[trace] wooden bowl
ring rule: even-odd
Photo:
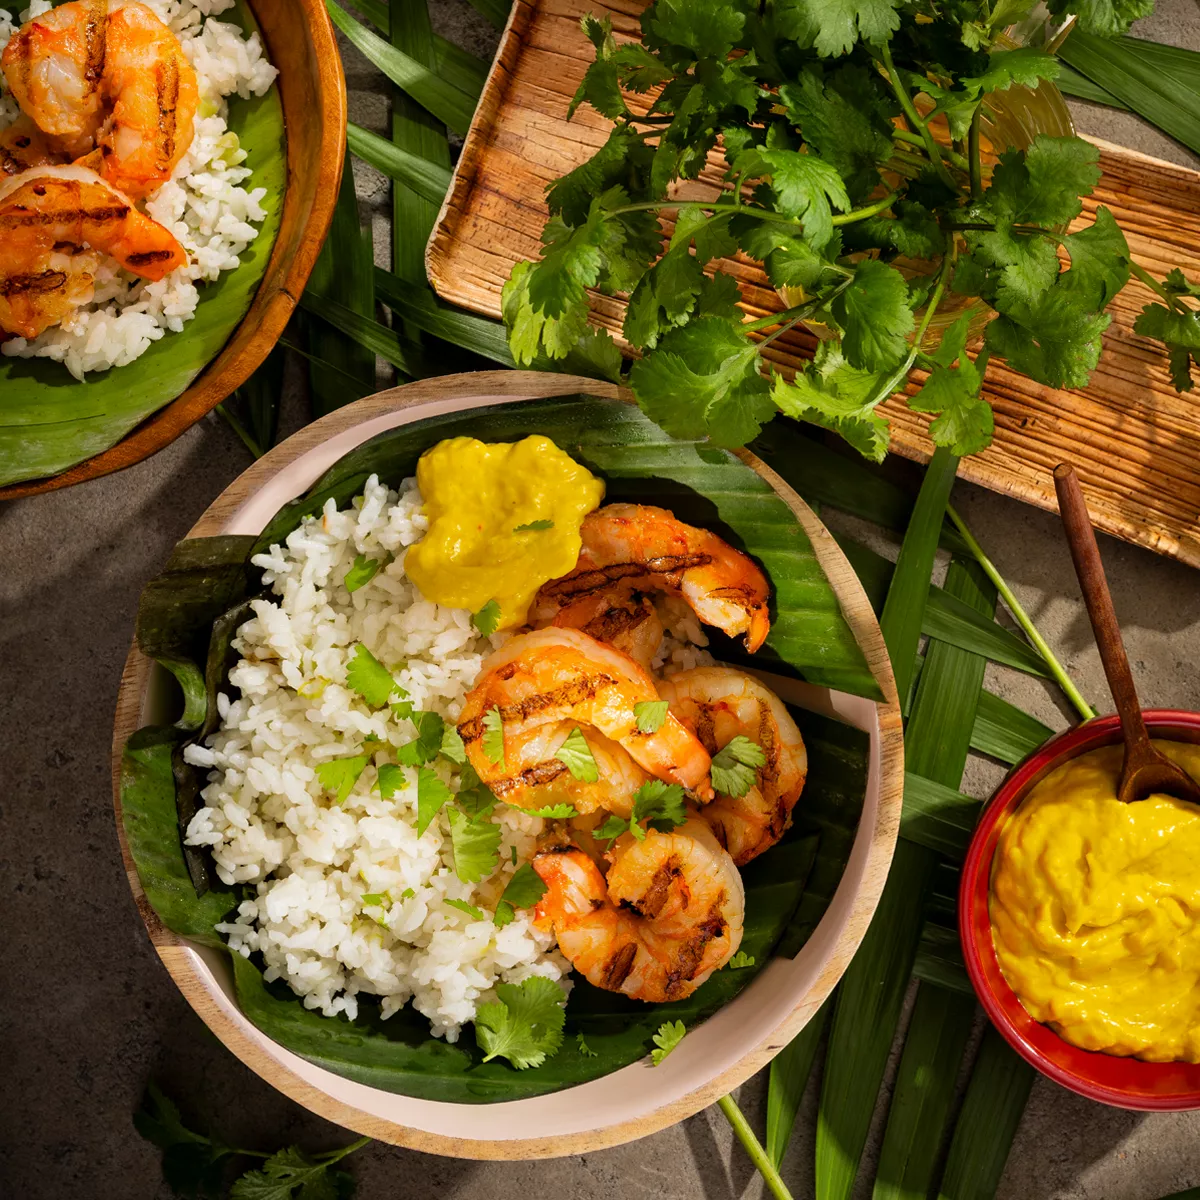
[[[1200,1109],[1200,1064],[1180,1062],[1157,1063],[1082,1049],[1070,1043],[1028,1013],[1002,973],[994,945],[989,910],[992,868],[996,848],[1007,817],[1017,808],[1037,782],[1069,759],[1121,740],[1119,717],[1112,714],[1093,719],[1052,739],[1013,769],[988,803],[974,833],[963,868],[958,899],[959,930],[967,972],[985,1012],[1011,1047],[1047,1078],[1087,1098],[1114,1107],[1143,1111],[1184,1111]],[[1145,710],[1144,717],[1152,738],[1200,743],[1200,714],[1177,710]]]
[[[271,62],[280,70],[277,80],[286,128],[288,174],[280,226],[263,279],[246,314],[228,342],[182,394],[146,419],[114,446],[51,477],[0,487],[0,500],[31,495],[79,483],[126,468],[159,451],[225,399],[255,371],[278,340],[298,303],[332,220],[344,162],[347,116],[344,72],[324,0],[246,0],[258,24]]]
[[[600,1149],[653,1133],[706,1107],[761,1069],[811,1018],[839,980],[865,933],[882,891],[897,837],[903,789],[903,746],[901,720],[889,659],[873,612],[856,576],[830,534],[796,493],[751,453],[741,456],[790,507],[807,535],[885,698],[881,703],[788,680],[783,699],[865,730],[869,736],[867,791],[854,844],[833,900],[809,941],[793,959],[774,958],[737,997],[695,1028],[665,1062],[651,1070],[643,1060],[586,1083],[535,1098],[482,1104],[460,1104],[417,1099],[360,1084],[309,1062],[269,1039],[242,1014],[235,999],[228,954],[185,941],[164,927],[145,898],[124,834],[120,798],[121,752],[130,733],[152,721],[167,719],[160,705],[165,674],[133,647],[123,675],[116,712],[112,763],[117,825],[130,886],[156,950],[186,998],[222,1042],[253,1070],[289,1096],[331,1121],[389,1143],[440,1154],[483,1159],[543,1158]],[[505,402],[584,392],[607,399],[619,398],[618,389],[592,380],[530,372],[496,371],[432,379],[383,392],[332,413],[276,447],[229,486],[191,530],[191,536],[258,533],[282,505],[306,491],[325,469],[369,438],[385,430],[424,418]]]

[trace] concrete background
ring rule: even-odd
[[[205,420],[156,457],[115,477],[0,508],[0,662],[6,687],[0,737],[0,875],[4,900],[0,1021],[5,1096],[0,1118],[0,1191],[23,1200],[166,1198],[157,1152],[136,1135],[129,1121],[148,1079],[158,1079],[196,1124],[233,1144],[272,1150],[293,1140],[312,1150],[344,1144],[350,1135],[308,1114],[254,1076],[216,1042],[179,995],[153,953],[132,904],[116,850],[109,785],[109,744],[114,700],[140,589],[206,506],[248,465],[247,454],[222,421]],[[653,1138],[605,1152],[542,1163],[485,1164],[442,1159],[374,1144],[350,1159],[362,1200],[404,1196],[616,1198],[641,1196],[722,1200],[763,1194],[762,1184],[715,1108]],[[1149,1200],[1200,1182],[1200,1114],[1147,1116],[1098,1107],[1038,1079],[999,1190],[1003,1200]],[[954,500],[1084,691],[1104,710],[1105,685],[1055,517],[960,483]],[[1102,538],[1102,548],[1145,704],[1200,709],[1200,591],[1194,571],[1140,549]],[[1174,144],[1125,115],[1076,104],[1079,128],[1163,157],[1190,161]],[[1200,49],[1200,21],[1194,0],[1160,0],[1159,13],[1141,24],[1139,34]],[[988,684],[1059,729],[1069,718],[1043,684],[995,667]],[[796,1198],[811,1196],[815,1094],[809,1088],[783,1173]],[[439,31],[487,55],[495,36],[462,0],[430,0]],[[348,67],[354,119],[381,126],[386,103],[379,78],[352,53]],[[766,1076],[759,1076],[738,1097],[760,1129]],[[996,766],[975,761],[967,789],[982,795],[999,774]],[[383,183],[366,171],[358,180],[364,205],[379,212]],[[296,428],[303,409],[290,385],[286,429]],[[870,1158],[857,1190],[870,1194]]]

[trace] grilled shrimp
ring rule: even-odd
[[[556,933],[560,952],[595,986],[653,1003],[685,998],[734,955],[743,935],[744,895],[741,878],[728,853],[722,849],[706,825],[694,818],[666,834],[649,829],[643,842],[626,833],[614,846],[607,878],[585,852],[571,844],[539,851],[531,864],[548,888],[535,909],[535,923]]]
[[[479,679],[465,701],[458,727],[472,765],[486,783],[507,776],[508,745],[518,745],[531,728],[567,721],[596,730],[619,745],[647,772],[689,788],[700,801],[712,796],[708,775],[710,758],[695,736],[670,715],[654,734],[638,731],[635,704],[659,699],[653,679],[634,659],[574,629],[541,629],[513,637],[484,661]],[[503,764],[491,761],[484,749],[484,715],[498,708],[504,735],[505,754]]]
[[[699,817],[711,827],[718,841],[726,848],[740,867],[778,842],[790,824],[792,811],[804,786],[807,772],[807,752],[800,732],[779,698],[759,681],[740,671],[722,667],[703,667],[677,673],[660,683],[660,695],[669,702],[669,711],[697,735],[710,755],[715,755],[736,736],[743,735],[761,747],[767,760],[756,772],[756,783],[741,798],[720,794],[699,812]]]
[[[73,0],[27,22],[11,39],[0,61],[13,96],[44,133],[55,136],[64,152],[76,158],[96,147],[103,153],[102,175],[117,188],[138,200],[167,180],[192,141],[198,100],[197,76],[174,33],[144,4],[116,0]]]
[[[566,802],[582,814],[604,811],[627,817],[632,814],[633,794],[652,777],[635,762],[626,750],[593,727],[580,727],[570,720],[533,726],[520,735],[506,735],[504,767],[483,759],[494,776],[486,781],[494,794],[505,803],[524,809],[538,809]],[[576,727],[580,730],[596,763],[598,778],[594,781],[576,779],[565,764],[554,756]]]
[[[129,199],[87,168],[72,165],[39,167],[0,182],[0,329],[30,339],[67,316],[74,307],[91,299],[98,251],[113,256],[123,267],[144,278],[156,280],[187,262],[186,253],[168,230],[137,210]]]
[[[579,629],[599,641],[613,646],[648,668],[656,656],[662,641],[663,627],[653,603],[645,593],[628,591],[622,592],[598,592],[584,595],[555,611],[552,622],[555,627]]]
[[[765,575],[751,559],[709,531],[683,524],[668,509],[620,503],[603,506],[586,517],[581,528],[582,548],[576,568],[568,575],[545,584],[536,597],[532,617],[538,623],[554,619],[556,612],[589,596],[619,593],[624,589],[659,590],[683,597],[701,620],[731,635],[744,634],[747,649],[756,651],[766,638],[770,625],[767,604],[769,590]]]

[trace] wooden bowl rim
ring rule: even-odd
[[[111,765],[117,834],[131,893],[157,953],[186,999],[224,1045],[269,1083],[322,1117],[376,1139],[425,1152],[477,1159],[533,1159],[580,1153],[613,1146],[654,1133],[700,1111],[747,1080],[795,1037],[833,990],[863,938],[882,893],[898,835],[904,776],[902,722],[890,660],[867,596],[840,548],[810,508],[780,477],[753,454],[739,450],[738,457],[765,479],[790,507],[808,536],[886,699],[876,704],[880,763],[878,805],[859,884],[840,932],[813,987],[796,1002],[787,1019],[735,1064],[673,1102],[652,1111],[595,1129],[547,1137],[489,1140],[451,1136],[399,1124],[327,1095],[257,1047],[198,977],[187,940],[165,928],[145,898],[124,832],[120,792],[121,758],[126,739],[139,727],[142,707],[153,664],[133,643],[123,672],[116,707]],[[441,377],[387,390],[342,408],[299,431],[250,467],[213,502],[189,532],[189,538],[220,533],[247,499],[303,454],[333,437],[381,415],[460,394],[496,396],[513,402],[582,392],[607,399],[631,399],[621,389],[589,378],[503,370]]]
[[[317,77],[306,80],[305,92],[311,94],[311,123],[320,128],[319,171],[306,181],[293,171],[289,129],[287,146],[288,168],[281,221],[264,274],[247,311],[226,342],[181,394],[148,416],[111,447],[52,476],[0,486],[0,501],[35,495],[91,480],[130,467],[163,449],[225,399],[256,370],[279,339],[298,304],[330,226],[339,191],[346,146],[347,104],[344,70],[325,0],[289,0],[294,16],[307,30]],[[311,209],[297,237],[297,247],[276,281],[271,281],[272,269],[282,263],[289,249],[284,245],[282,221],[291,205],[306,203],[311,191]],[[279,66],[258,12],[270,0],[246,0],[258,23],[272,63]],[[238,331],[252,321],[257,335],[241,348],[233,347]]]

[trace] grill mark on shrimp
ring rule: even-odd
[[[671,885],[682,873],[681,866],[677,858],[672,857],[658,867],[645,891],[637,901],[621,900],[622,906],[634,911],[640,916],[652,919],[657,918],[670,895]]]
[[[703,921],[696,926],[690,936],[679,944],[675,966],[668,972],[666,991],[668,998],[674,998],[688,985],[698,972],[705,950],[709,943],[724,934],[726,923],[720,912],[720,904],[724,902],[723,895],[712,907]]]
[[[582,631],[601,642],[612,643],[620,636],[637,628],[651,616],[650,612],[641,607],[632,611],[628,609],[612,606],[582,626]]]
[[[156,149],[157,166],[160,171],[168,171],[174,153],[177,122],[177,108],[180,85],[180,73],[178,61],[172,55],[159,66],[156,76],[156,87],[159,114],[158,121],[158,131],[159,137]]]
[[[528,696],[518,701],[499,707],[501,722],[521,722],[540,712],[558,707],[572,708],[594,698],[602,689],[613,685],[616,681],[607,674],[599,673],[594,675],[584,676],[558,688]],[[483,715],[464,722],[458,726],[459,735],[467,742],[475,741],[483,735]]]
[[[605,967],[604,976],[604,987],[610,990],[619,990],[632,969],[637,951],[636,943],[630,942],[625,944],[615,952]]]
[[[104,71],[107,48],[108,0],[94,0],[88,12],[85,25],[86,55],[85,79],[89,86],[89,94],[97,88]]]
[[[157,250],[155,251],[137,252],[129,254],[126,260],[129,265],[136,267],[167,260],[175,257],[170,250]]]
[[[87,222],[95,224],[103,224],[124,220],[129,216],[130,208],[126,205],[114,205],[95,209],[56,210],[44,213],[35,210],[22,208],[12,213],[0,216],[0,229],[16,229]]]
[[[712,556],[704,553],[662,556],[639,562],[622,562],[574,573],[546,584],[542,590],[544,595],[561,599],[560,603],[609,588],[616,583],[630,579],[663,576],[676,587],[683,572],[712,562]]]
[[[34,274],[17,275],[4,279],[0,279],[0,296],[9,297],[15,295],[47,295],[65,286],[67,279],[66,273],[61,271],[48,270]]]
[[[489,782],[488,787],[500,798],[511,792],[552,782],[569,769],[559,760],[550,760],[526,769],[515,775]]]

